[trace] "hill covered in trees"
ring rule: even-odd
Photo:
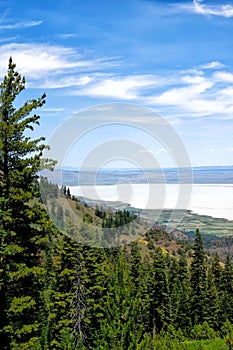
[[[43,138],[35,140],[24,132],[33,129],[39,122],[39,116],[35,115],[31,116],[33,111],[45,103],[45,96],[27,101],[22,107],[15,109],[14,102],[17,96],[25,87],[25,80],[16,72],[14,64],[10,58],[7,74],[0,86],[0,311],[0,347],[5,350],[28,350],[123,349],[218,349],[231,348],[233,339],[233,266],[229,256],[222,263],[217,254],[211,256],[206,254],[200,232],[197,230],[193,246],[172,240],[163,229],[156,227],[139,237],[133,232],[135,240],[129,244],[104,248],[98,248],[81,243],[80,237],[84,237],[92,243],[93,235],[88,231],[86,223],[94,222],[96,227],[109,229],[130,226],[132,222],[136,222],[136,229],[140,230],[140,220],[128,211],[109,212],[100,207],[92,208],[70,196],[69,190],[49,183],[46,179],[40,179],[43,187],[39,187],[38,174],[42,167],[52,167],[54,162],[47,159],[42,161],[42,153],[46,146]],[[80,221],[78,226],[73,226],[64,208],[51,201],[50,198],[62,197],[79,214]],[[41,188],[46,190],[53,221],[49,217],[41,201]],[[67,234],[64,226],[64,216],[69,224]],[[127,240],[127,232],[123,232]]]

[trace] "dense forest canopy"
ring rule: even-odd
[[[233,266],[229,257],[222,263],[217,255],[209,256],[204,250],[201,233],[197,230],[193,247],[177,242],[178,249],[174,254],[158,244],[162,238],[166,246],[171,239],[164,230],[155,227],[129,245],[105,249],[85,245],[59,231],[49,217],[41,201],[37,175],[42,166],[49,167],[55,163],[50,160],[42,160],[42,155],[45,148],[44,138],[34,139],[28,136],[27,129],[33,132],[34,126],[39,125],[39,115],[33,114],[34,110],[45,105],[45,96],[27,101],[22,107],[16,109],[14,104],[17,97],[25,88],[25,80],[16,70],[15,65],[10,58],[7,74],[0,86],[0,272],[0,348],[5,350],[107,349],[111,350],[142,349],[225,349],[227,344],[231,350],[233,339]],[[70,191],[41,179],[49,194],[65,197],[82,215],[83,223],[87,220],[95,220],[103,227],[117,227],[135,219],[126,211],[120,211],[110,214],[99,208],[88,209],[86,205],[71,196]],[[54,216],[60,221],[65,214],[63,209],[54,205]],[[81,223],[79,227],[70,227],[70,230],[87,235],[86,226]]]

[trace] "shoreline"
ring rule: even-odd
[[[160,184],[119,184],[117,185],[101,185],[69,186],[72,195],[79,197],[87,198],[94,201],[107,202],[120,202],[135,208],[154,210],[161,208],[173,210],[177,209],[184,210],[189,210],[198,215],[204,215],[221,219],[233,220],[233,184],[194,184],[191,186],[192,192],[191,196],[187,199],[185,207],[177,206],[177,201],[179,194],[179,189],[187,190],[185,188],[186,184],[165,184],[162,192]],[[153,195],[154,195],[152,199],[147,197]]]

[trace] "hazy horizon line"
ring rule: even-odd
[[[139,169],[141,168],[131,167],[133,168],[128,167],[104,168],[93,168],[95,167],[82,168],[71,166],[55,166],[54,170],[58,170],[60,169],[70,171],[81,171],[79,172],[86,171],[98,171],[102,172],[109,171],[121,171],[125,170],[130,171],[142,171],[140,172],[147,171],[153,171],[170,170],[187,169],[191,169],[210,168],[233,168],[233,165],[198,165],[200,166],[182,167],[167,166],[165,167],[151,168]]]

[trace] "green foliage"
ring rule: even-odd
[[[105,307],[105,317],[101,322],[100,331],[97,336],[97,349],[123,349],[135,349],[142,335],[142,325],[138,322],[140,317],[140,300],[138,295],[133,297],[133,283],[128,270],[128,267],[125,261],[123,254],[120,254],[113,266],[110,283],[110,287],[107,296]]]
[[[193,325],[194,324],[202,323],[204,321],[204,317],[203,313],[205,305],[204,304],[204,300],[206,281],[207,266],[206,263],[206,256],[204,250],[202,238],[198,228],[196,232],[195,243],[193,249],[193,259],[191,265],[190,271],[191,275],[190,280],[192,292],[191,299],[192,297],[192,309],[191,307]]]
[[[169,295],[169,284],[167,270],[166,261],[161,250],[159,250],[152,255],[152,262],[150,275],[149,286],[148,291],[150,299],[150,326],[154,333],[160,332],[164,328],[168,326],[171,320],[171,307]]]
[[[37,181],[37,174],[41,167],[50,167],[54,163],[49,160],[42,160],[42,153],[46,146],[43,138],[34,140],[29,136],[35,125],[39,124],[39,116],[32,114],[35,109],[45,105],[45,95],[38,99],[29,100],[22,107],[15,109],[14,103],[17,96],[25,87],[25,80],[15,70],[15,66],[10,58],[7,75],[0,86],[0,307],[1,311],[0,326],[0,344],[2,350],[78,350],[92,349],[143,350],[187,350],[232,348],[233,340],[233,264],[228,256],[223,266],[216,254],[211,260],[205,253],[200,232],[197,229],[191,262],[187,262],[187,252],[179,247],[179,254],[169,255],[166,250],[155,246],[160,239],[169,236],[160,228],[154,228],[142,239],[134,242],[123,248],[101,249],[90,247],[97,239],[115,242],[118,238],[117,233],[111,237],[108,229],[123,228],[119,231],[126,236],[135,234],[132,223],[137,217],[126,210],[115,212],[98,207],[94,209],[82,204],[72,197],[69,188],[64,187],[60,189],[45,178],[40,178],[40,187]],[[73,225],[68,211],[62,203],[58,204],[58,198],[68,201],[79,213],[82,219],[77,226]],[[41,204],[40,191],[44,203],[48,204],[54,221],[67,235],[62,234],[49,219]],[[100,239],[95,231],[86,224],[94,223],[105,228],[103,235]],[[80,242],[83,237],[90,246],[83,246]]]
[[[39,222],[45,216],[44,212],[31,204],[32,199],[36,196],[35,182],[37,177],[37,173],[41,168],[42,152],[47,146],[43,143],[44,137],[33,140],[29,135],[35,125],[39,125],[39,116],[31,113],[36,109],[43,106],[45,102],[45,94],[40,98],[27,101],[22,107],[16,109],[14,105],[16,97],[25,89],[25,81],[15,69],[15,65],[10,57],[7,74],[0,86],[0,213],[2,219],[0,223],[0,282],[0,300],[2,313],[0,323],[0,341],[2,349],[30,349],[39,342],[41,326],[39,319],[41,304],[40,291],[43,286],[45,271],[41,263],[43,240],[46,235],[46,226],[40,226]],[[52,162],[44,160],[44,166],[51,166]]]
[[[205,339],[212,339],[216,338],[216,334],[213,328],[212,329],[206,321],[202,324],[198,324],[194,326],[190,333],[191,338],[194,339],[198,340]]]

